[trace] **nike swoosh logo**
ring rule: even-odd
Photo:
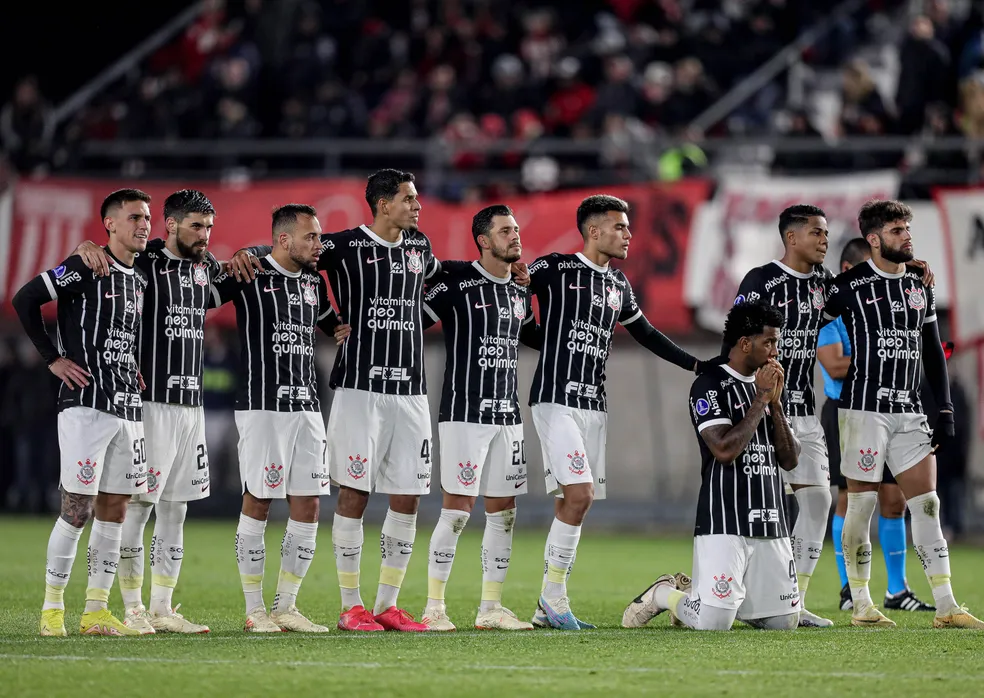
[[[412,551],[402,550],[400,550],[400,553],[404,555],[408,555],[412,554]]]
[[[373,264],[385,258],[379,257],[375,257],[377,258],[372,258],[366,260],[368,264]]]
[[[517,489],[518,489],[526,485],[526,481],[520,481],[522,482],[515,483],[514,487]]]
[[[744,407],[744,403],[736,403],[738,404],[734,404],[734,408],[737,409]]]
[[[586,288],[585,286],[576,286],[570,283],[569,288],[571,290],[578,290]]]
[[[453,561],[451,560],[435,560],[436,563],[441,564],[449,564]]]
[[[791,605],[793,607],[795,607],[799,604],[799,600],[795,600],[797,601],[793,601]]]
[[[159,270],[159,274],[161,275],[165,275],[170,273],[175,270],[173,268],[169,268],[167,269],[163,269]]]
[[[353,552],[351,553],[343,553],[343,557],[351,557],[361,554],[357,552]]]
[[[476,308],[474,309],[481,309],[489,307],[492,305],[491,303],[483,304],[476,303],[474,307]]]
[[[882,300],[882,296],[877,298],[865,299],[866,304],[871,304],[876,302],[880,300]]]
[[[254,557],[250,559],[252,560],[251,561],[255,562],[264,560],[266,558],[262,557]]]
[[[280,290],[278,287],[265,287],[264,286],[263,291],[270,293]]]
[[[201,487],[201,492],[204,492],[208,490],[209,486],[210,485],[206,484]]]
[[[141,556],[121,556],[120,560],[128,560],[133,559],[137,559]]]
[[[308,556],[298,555],[298,559],[308,561],[313,560],[313,556]]]
[[[106,292],[104,296],[107,299],[116,298],[114,297],[118,297],[122,294],[115,294],[108,292]]]
[[[790,300],[787,300],[786,302],[780,303],[776,303],[777,307],[783,307],[787,305],[792,302],[794,301]]]
[[[146,482],[146,480],[142,481],[139,481],[135,482],[135,487],[142,487]]]
[[[508,569],[508,565],[499,565],[498,564],[497,569],[503,570],[501,569]]]
[[[331,483],[328,481],[326,481],[321,483],[321,487],[323,488],[329,485]]]

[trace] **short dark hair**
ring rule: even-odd
[[[583,237],[587,235],[586,224],[594,216],[606,214],[611,211],[629,213],[629,205],[626,201],[614,196],[602,194],[597,194],[585,198],[578,207],[576,215],[577,226]]]
[[[730,348],[735,346],[739,339],[763,334],[766,327],[774,327],[781,329],[785,324],[785,315],[776,307],[760,300],[758,301],[745,301],[737,303],[730,309],[725,323],[724,334],[724,342],[726,347]]]
[[[386,168],[378,171],[369,176],[366,187],[365,196],[373,216],[377,216],[377,204],[380,199],[393,200],[399,193],[401,183],[415,182],[414,174],[390,168]]]
[[[275,208],[272,213],[272,231],[275,236],[297,222],[298,216],[303,215],[317,217],[317,212],[315,208],[309,205],[293,203],[291,203]]]
[[[785,243],[785,233],[793,227],[805,224],[810,217],[826,217],[825,212],[819,207],[809,204],[798,204],[786,208],[780,214],[778,224],[780,235]]]
[[[850,240],[846,243],[841,253],[840,262],[840,268],[842,268],[844,263],[846,262],[854,266],[864,261],[865,257],[870,254],[870,246],[866,239],[862,237],[857,237]]]
[[[494,217],[499,216],[510,216],[514,215],[512,210],[509,206],[502,204],[495,204],[482,209],[473,216],[472,223],[472,232],[476,245],[481,253],[481,248],[478,244],[477,240],[480,235],[486,235],[491,234]]]
[[[106,197],[102,203],[101,208],[101,219],[105,219],[111,209],[121,207],[127,203],[135,201],[140,201],[151,204],[151,196],[142,190],[131,188],[125,188],[113,192]]]
[[[191,214],[214,215],[216,211],[209,199],[200,191],[192,189],[182,189],[168,196],[163,205],[163,211],[164,219],[173,218],[179,223],[187,216]]]
[[[858,214],[858,224],[861,234],[865,237],[869,234],[878,232],[888,223],[901,220],[908,222],[912,221],[912,211],[906,204],[893,200],[872,200],[863,204]]]

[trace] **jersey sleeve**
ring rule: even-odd
[[[447,271],[442,271],[430,280],[428,289],[424,297],[423,310],[426,317],[425,324],[429,326],[438,323],[449,308],[451,296],[450,290],[452,285],[451,276]]]
[[[822,327],[819,332],[818,341],[818,347],[842,343],[842,338],[840,328],[843,322],[839,317],[838,319]]]
[[[764,293],[761,268],[754,268],[747,273],[740,284],[733,304],[738,304],[744,302],[751,302],[759,300],[763,297]]]
[[[209,308],[217,308],[228,302],[241,293],[243,284],[235,279],[230,273],[223,273],[215,278],[210,286],[211,298]]]
[[[830,285],[823,311],[825,320],[831,321],[841,316],[844,312],[846,295],[842,288],[840,281],[842,276],[838,276]]]
[[[442,267],[442,263],[438,259],[434,253],[429,238],[421,233],[422,237],[427,241],[427,245],[424,250],[424,257],[423,261],[424,275],[425,280],[433,277],[441,271]]]
[[[710,426],[733,424],[732,416],[726,406],[722,407],[722,392],[720,382],[713,374],[703,374],[696,379],[692,385],[690,393],[690,408],[692,421],[699,433]]]
[[[625,284],[621,300],[621,309],[618,316],[618,322],[624,326],[629,324],[637,320],[643,316],[643,313],[637,302],[633,289],[627,279],[622,274],[621,277]]]
[[[929,324],[937,321],[937,316],[935,294],[933,288],[929,287],[925,287],[927,308],[923,324]]]
[[[534,294],[545,290],[555,269],[555,263],[554,254],[536,259],[533,263],[529,265],[530,283],[530,289]]]

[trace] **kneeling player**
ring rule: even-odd
[[[725,345],[731,347],[727,364],[710,369],[694,382],[690,394],[691,413],[702,455],[701,483],[696,520],[693,565],[693,594],[680,587],[688,581],[684,575],[664,575],[629,604],[623,615],[623,627],[640,627],[667,609],[686,626],[700,630],[730,630],[735,618],[761,629],[794,630],[799,622],[799,591],[784,509],[784,487],[778,469],[791,470],[797,465],[796,445],[780,400],[785,377],[777,361],[779,337],[785,319],[778,309],[760,302],[742,302],[730,309],[725,328]]]

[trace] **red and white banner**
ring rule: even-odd
[[[948,278],[951,297],[951,317],[952,339],[959,347],[984,341],[984,261],[984,188],[957,189],[941,188],[933,192],[941,217],[945,254],[949,273]]]
[[[99,219],[99,207],[106,194],[135,182],[52,178],[40,182],[22,181],[14,185],[6,228],[0,219],[0,274],[0,300],[9,310],[9,300],[17,289],[41,271],[58,265],[85,238],[102,243],[107,237]],[[710,183],[696,180],[675,183],[616,186],[604,191],[628,200],[632,206],[630,217],[634,236],[629,259],[618,264],[626,273],[644,309],[657,327],[676,334],[691,330],[690,313],[683,300],[683,276],[692,216],[697,206],[708,198]],[[164,235],[161,207],[167,195],[180,188],[198,188],[207,194],[218,211],[209,249],[220,259],[228,259],[239,247],[269,243],[271,209],[288,202],[309,203],[318,209],[323,230],[336,231],[371,222],[364,196],[364,180],[306,179],[228,186],[213,182],[139,182],[135,184],[152,195],[152,236]],[[578,190],[552,194],[515,197],[504,202],[513,208],[521,228],[526,262],[551,251],[572,252],[581,249],[582,242],[575,223],[575,211],[582,198],[597,191]],[[476,255],[470,218],[481,206],[449,204],[424,197],[421,224],[440,259],[473,259]],[[5,210],[0,200],[0,218]]]
[[[836,274],[840,251],[849,238],[858,236],[857,213],[863,203],[871,199],[896,198],[900,179],[898,171],[885,171],[829,177],[750,177],[746,175],[726,175],[721,179],[714,199],[699,209],[692,232],[685,279],[685,300],[695,309],[698,324],[707,329],[721,331],[741,280],[747,271],[782,256],[783,246],[777,224],[780,212],[791,205],[806,203],[818,206],[825,211],[830,233],[826,266]]]

